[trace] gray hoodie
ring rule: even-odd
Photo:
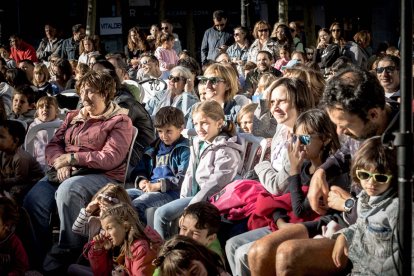
[[[189,204],[191,204],[205,200],[220,190],[233,181],[242,165],[242,157],[243,149],[242,145],[237,142],[237,136],[229,137],[222,133],[206,146],[201,153],[199,149],[200,140],[196,136],[191,145],[191,151],[190,162],[182,185],[180,197],[188,197],[192,195],[192,190],[193,178],[195,175],[195,180],[198,184],[200,189],[195,195]]]

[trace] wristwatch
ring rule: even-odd
[[[354,200],[356,199],[352,197],[348,199],[347,199],[344,204],[344,211],[348,213],[350,212],[355,205],[356,200]]]
[[[77,161],[75,158],[75,154],[74,153],[70,153],[70,160],[69,165],[74,166],[76,165]]]

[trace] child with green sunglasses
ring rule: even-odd
[[[397,226],[398,220],[399,201],[397,195],[397,173],[396,150],[383,145],[380,137],[376,136],[365,141],[357,152],[352,164],[352,179],[363,189],[358,196],[357,211],[358,217],[356,223],[337,232],[334,236],[336,240],[332,255],[335,265],[339,267],[346,263],[348,258],[352,263],[352,274],[379,275],[393,275],[398,273],[397,268],[399,243]]]

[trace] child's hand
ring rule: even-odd
[[[293,136],[290,132],[289,135],[289,141],[290,141],[288,145],[288,155],[290,162],[290,167],[291,165],[290,171],[290,175],[295,175],[300,173],[301,167],[304,161],[304,154],[305,154],[303,150],[301,150],[301,145],[299,139],[296,139],[296,141],[293,141]]]
[[[93,238],[94,245],[94,249],[98,250],[103,248],[106,250],[108,250],[112,248],[112,243],[110,239],[103,233],[101,233],[97,235]]]
[[[142,190],[145,192],[156,192],[161,190],[161,183],[159,182],[153,183],[147,182],[145,187]]]
[[[93,213],[99,209],[99,203],[97,199],[96,198],[90,202],[85,209],[85,211],[92,214]]]
[[[149,184],[149,181],[145,179],[144,179],[140,181],[138,186],[140,187],[138,188],[144,191],[144,187],[145,189],[148,182]]]
[[[194,91],[194,83],[192,79],[187,79],[185,84],[184,91],[186,92],[190,92]]]
[[[332,254],[332,258],[334,263],[337,267],[341,267],[342,263],[342,259],[344,259],[344,255],[347,256],[348,256],[348,246],[344,235],[342,234],[340,234],[337,238],[335,244]]]

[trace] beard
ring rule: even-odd
[[[357,136],[351,133],[346,133],[348,136],[356,140],[362,141],[377,135],[377,134],[379,128],[378,124],[374,123],[375,122],[368,121],[365,125],[361,134]]]

